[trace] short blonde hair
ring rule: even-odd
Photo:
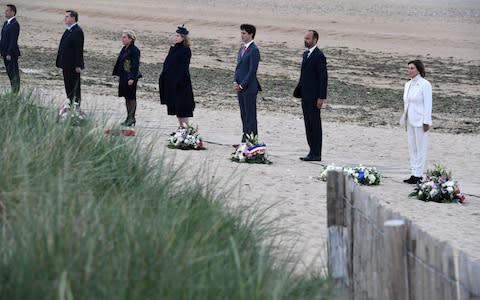
[[[122,33],[127,34],[127,35],[131,40],[132,38],[132,40],[134,43],[136,39],[136,35],[134,31],[132,30],[123,30]]]

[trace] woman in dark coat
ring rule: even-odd
[[[113,71],[113,76],[119,76],[119,82],[118,97],[124,97],[127,111],[127,117],[125,121],[120,124],[124,126],[135,126],[136,121],[135,116],[137,103],[136,102],[136,92],[138,79],[142,77],[141,73],[139,72],[140,58],[140,50],[134,45],[136,38],[135,32],[128,30],[122,31],[122,40],[123,46],[120,52]]]
[[[159,78],[159,87],[161,104],[167,105],[167,111],[168,115],[177,115],[180,128],[184,124],[188,124],[188,118],[193,117],[193,113],[195,106],[190,74],[189,67],[191,57],[190,42],[188,36],[188,30],[183,26],[176,29],[175,44],[170,49],[168,54],[164,62],[162,71]]]

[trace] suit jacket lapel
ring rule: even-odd
[[[317,55],[319,51],[318,47],[315,47],[315,48],[310,55],[311,56],[308,56],[307,60],[308,60]]]

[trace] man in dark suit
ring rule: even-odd
[[[304,53],[302,62],[299,82],[294,92],[294,96],[301,99],[303,113],[307,140],[310,150],[308,154],[304,157],[299,157],[303,161],[321,161],[322,137],[321,114],[321,109],[327,96],[327,85],[328,79],[326,59],[322,51],[317,47],[318,37],[318,33],[314,30],[308,30],[304,36],[304,44],[307,49]]]
[[[246,142],[246,134],[258,134],[257,124],[256,100],[258,91],[262,91],[256,75],[260,59],[260,52],[253,40],[256,33],[256,29],[253,25],[247,24],[243,24],[240,26],[241,34],[241,39],[243,43],[238,52],[237,59],[237,64],[234,76],[234,89],[237,93],[239,104],[243,130],[242,142]]]
[[[5,16],[7,19],[2,27],[0,45],[0,53],[2,58],[3,58],[7,74],[10,80],[12,92],[17,93],[20,87],[20,75],[19,70],[18,61],[20,54],[18,43],[18,39],[20,31],[20,26],[16,19],[16,14],[17,10],[15,5],[7,4],[5,7]]]
[[[84,35],[82,30],[78,24],[78,12],[71,10],[67,10],[65,14],[65,23],[67,27],[61,39],[56,60],[56,66],[62,69],[63,73],[65,88],[67,97],[72,105],[74,102],[80,105],[81,99],[81,92],[80,75],[81,71],[84,67],[83,49],[84,45]]]

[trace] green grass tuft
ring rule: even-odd
[[[90,121],[83,128],[57,122],[56,111],[37,106],[36,95],[2,94],[0,98],[0,140],[2,144],[0,155],[0,299],[325,299],[333,297],[325,279],[315,276],[294,274],[291,259],[281,260],[275,254],[276,249],[273,243],[276,232],[271,225],[263,223],[260,217],[226,210],[222,202],[222,197],[213,193],[212,183],[186,181],[179,176],[180,170],[151,155],[151,145],[144,146],[139,138],[123,138],[104,135],[100,127]]]

